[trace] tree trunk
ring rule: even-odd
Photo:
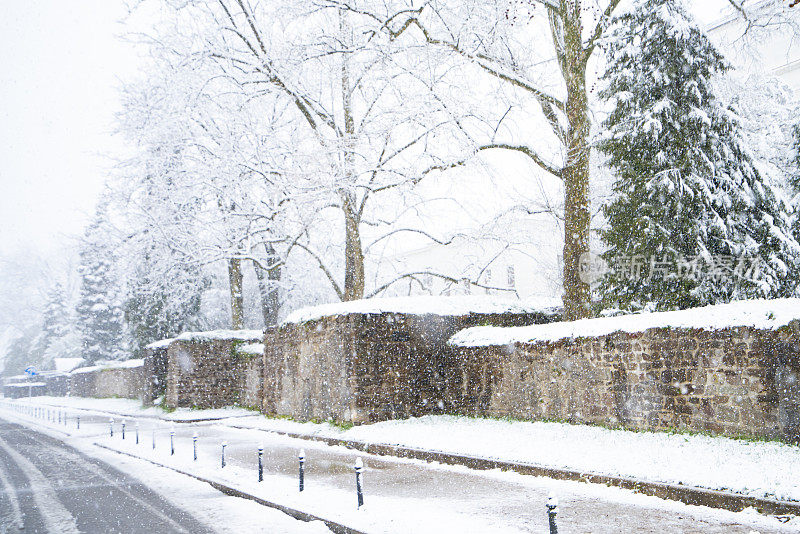
[[[365,284],[364,258],[360,232],[360,219],[355,209],[355,196],[346,191],[343,195],[343,210],[345,218],[345,264],[344,301],[360,300],[364,296]]]
[[[357,300],[363,298],[365,285],[364,256],[360,233],[360,222],[361,216],[357,197],[353,191],[352,184],[354,177],[354,155],[355,123],[353,113],[348,54],[342,54],[341,90],[344,121],[344,151],[343,158],[345,178],[345,187],[341,190],[342,208],[345,221],[345,272],[343,294],[345,301]],[[344,9],[339,9],[341,41],[347,47],[351,47],[352,41],[351,29]]]
[[[254,263],[253,265],[258,282],[261,301],[262,312],[264,323],[267,327],[276,325],[280,308],[279,295],[277,284],[281,278],[281,272],[280,267],[276,266],[270,269],[263,269],[258,265]],[[273,266],[276,262],[276,254],[274,249],[271,244],[266,243],[265,246],[267,253],[267,261]]]
[[[244,311],[243,308],[243,276],[240,259],[229,259],[228,266],[231,303],[231,327],[235,330],[239,330],[243,328]]]
[[[564,216],[563,283],[564,320],[576,320],[590,315],[591,294],[589,284],[581,280],[580,274],[581,260],[587,258],[589,253],[590,221],[589,189],[590,123],[586,85],[586,65],[582,40],[581,6],[578,0],[563,3],[563,53],[562,72],[567,88],[566,113],[568,125],[567,138],[567,157],[562,173],[565,191]]]

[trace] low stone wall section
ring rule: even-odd
[[[238,347],[255,343],[261,343],[264,335],[262,331],[247,330],[231,331],[198,332],[181,334],[170,343],[167,350],[167,380],[165,404],[168,408],[186,407],[201,408],[216,408],[234,405],[247,406],[248,399],[245,393],[247,376],[258,372],[251,369],[259,367],[259,363],[253,364],[251,360],[262,360],[263,354],[252,354],[239,350]],[[255,401],[254,406],[260,405],[259,398],[263,396],[259,390],[251,395]]]
[[[168,364],[168,348],[173,339],[166,339],[147,345],[144,350],[144,374],[145,378],[143,388],[142,399],[145,406],[151,406],[157,397],[161,397],[166,395],[167,376]]]
[[[84,397],[107,398],[111,397],[137,399],[141,399],[144,389],[145,380],[144,363],[142,359],[119,362],[111,362],[107,364],[77,369],[70,373],[67,386],[68,395],[75,397]]]

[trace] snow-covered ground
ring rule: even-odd
[[[34,397],[31,402],[110,411],[134,415],[158,415],[168,420],[186,420],[228,417],[215,422],[234,426],[355,440],[379,444],[397,445],[586,472],[635,478],[654,482],[673,483],[734,492],[754,496],[800,501],[800,447],[774,442],[756,442],[709,436],[616,430],[590,426],[540,422],[526,422],[447,416],[430,416],[359,426],[346,430],[327,424],[301,423],[284,419],[268,418],[250,411],[233,408],[214,410],[181,410],[167,414],[156,408],[141,409],[137,401],[120,399],[92,399],[49,397]]]

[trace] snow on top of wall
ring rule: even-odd
[[[196,332],[185,332],[176,337],[175,340],[182,341],[206,341],[229,340],[252,341],[259,341],[264,339],[264,332],[260,330],[214,330],[216,331]]]
[[[355,314],[370,314],[393,313],[413,315],[463,316],[473,313],[484,314],[553,312],[562,305],[560,299],[544,298],[528,299],[521,301],[488,296],[456,296],[450,297],[434,296],[375,298],[346,302],[327,304],[297,310],[289,314],[282,324],[299,323],[317,320],[325,317]]]
[[[456,333],[447,343],[457,346],[490,346],[553,341],[570,338],[596,337],[618,332],[641,332],[651,328],[689,328],[711,330],[742,326],[750,326],[762,329],[776,329],[800,318],[800,299],[787,299],[739,301],[727,304],[708,306],[678,311],[636,314],[520,327],[472,327]]]
[[[156,341],[145,346],[146,349],[158,349],[167,348],[174,340],[174,338],[170,338]]]
[[[144,359],[129,359],[127,360],[110,362],[104,367],[107,368],[117,369],[120,368],[131,368],[140,367],[144,365]]]
[[[66,373],[71,371],[76,368],[84,362],[84,358],[55,358],[53,359],[55,370],[59,372]]]
[[[241,353],[245,354],[260,355],[264,353],[265,347],[263,343],[250,343],[239,346],[236,350]]]
[[[117,369],[136,368],[144,365],[144,359],[128,359],[130,360],[116,361],[106,361],[98,362],[97,365],[86,367],[76,369],[72,371],[72,374],[79,374],[91,372],[99,370]]]
[[[75,369],[69,374],[80,374],[87,373],[99,370],[103,368],[103,367],[95,365],[95,366],[82,367],[82,368]]]
[[[29,383],[17,383],[5,384],[5,387],[22,387],[26,388],[31,387],[43,387],[47,385],[46,383],[42,382],[31,382]]]

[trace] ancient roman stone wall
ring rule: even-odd
[[[263,410],[267,413],[291,416],[300,419],[328,419],[358,423],[457,411],[461,401],[462,364],[445,342],[460,329],[482,324],[505,326],[526,325],[553,321],[554,313],[476,314],[457,316],[386,313],[356,313],[324,317],[302,323],[288,323],[268,330],[265,335]]]
[[[241,395],[240,406],[262,410],[264,376],[263,378],[263,353],[258,354],[246,353],[241,355],[245,359],[244,374],[240,381]]]
[[[134,399],[141,399],[145,382],[144,366],[141,365],[136,367],[103,369],[94,372],[95,377],[94,392],[92,396],[101,398],[110,397],[114,397]]]
[[[166,341],[148,345],[144,350],[144,368],[145,380],[143,388],[143,404],[148,405],[152,405],[153,401],[157,398],[165,395],[166,391],[167,377],[168,349],[169,343],[173,340],[164,340]]]
[[[237,346],[249,343],[260,343],[264,337],[262,331],[238,331],[226,337],[224,333],[195,333],[183,334],[171,342],[167,351],[167,382],[165,400],[165,405],[170,408],[182,407],[213,408],[234,405],[246,405],[247,400],[245,392],[248,377],[253,375],[251,360],[260,360],[263,356],[249,354],[237,350]],[[262,395],[258,392],[254,394],[259,400]]]
[[[70,375],[68,383],[68,395],[75,397],[95,397],[95,370],[75,369]]]
[[[635,333],[615,333],[592,338],[567,339],[551,342],[519,343],[503,346],[453,348],[462,364],[460,413],[487,416],[506,416],[525,419],[545,419],[618,426],[635,429],[657,430],[674,428],[723,434],[796,440],[800,437],[800,324],[796,321],[774,331],[741,326],[716,330],[699,330],[683,328],[655,328]]]
[[[110,367],[106,368],[100,367],[77,369],[69,374],[67,389],[69,395],[75,397],[95,397],[99,398],[112,397],[138,399],[142,397],[145,380],[145,371],[141,360],[132,361],[130,366]]]

